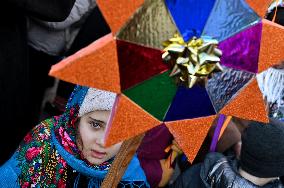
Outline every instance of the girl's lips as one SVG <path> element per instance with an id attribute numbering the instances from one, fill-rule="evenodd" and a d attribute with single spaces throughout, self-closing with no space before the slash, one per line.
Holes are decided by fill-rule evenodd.
<path id="1" fill-rule="evenodd" d="M 105 157 L 106 153 L 107 152 L 100 152 L 95 150 L 91 150 L 91 155 L 93 158 L 102 159 Z"/>

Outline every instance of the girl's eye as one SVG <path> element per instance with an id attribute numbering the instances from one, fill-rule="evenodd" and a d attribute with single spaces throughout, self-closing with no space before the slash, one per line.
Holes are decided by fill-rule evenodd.
<path id="1" fill-rule="evenodd" d="M 91 121 L 90 124 L 92 127 L 92 128 L 99 129 L 101 128 L 101 124 L 97 122 Z"/>

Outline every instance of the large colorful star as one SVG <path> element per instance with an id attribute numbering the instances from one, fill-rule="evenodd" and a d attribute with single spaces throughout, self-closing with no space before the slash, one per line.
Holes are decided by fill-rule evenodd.
<path id="1" fill-rule="evenodd" d="M 93 87 L 118 93 L 119 97 L 106 142 L 109 145 L 128 139 L 163 123 L 167 126 L 191 162 L 195 157 L 213 121 L 218 114 L 234 116 L 249 120 L 268 121 L 265 105 L 255 77 L 257 73 L 261 72 L 284 59 L 284 55 L 281 50 L 284 46 L 282 38 L 284 34 L 283 27 L 262 18 L 271 0 L 265 0 L 256 3 L 252 0 L 238 0 L 232 1 L 218 0 L 109 0 L 98 0 L 97 3 L 112 32 L 54 66 L 49 74 L 60 79 L 77 84 Z M 219 48 L 223 53 L 221 61 L 224 71 L 216 74 L 210 79 L 205 87 L 194 86 L 190 89 L 181 86 L 177 86 L 169 76 L 171 70 L 162 60 L 163 42 L 174 36 L 177 31 L 187 41 L 194 36 L 198 37 L 209 36 L 219 41 Z"/>

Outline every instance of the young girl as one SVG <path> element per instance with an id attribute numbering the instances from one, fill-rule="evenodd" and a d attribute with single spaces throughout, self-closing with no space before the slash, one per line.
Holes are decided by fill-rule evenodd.
<path id="1" fill-rule="evenodd" d="M 103 144 L 106 128 L 116 96 L 116 94 L 92 88 L 77 86 L 69 99 L 65 112 L 60 116 L 45 120 L 34 128 L 31 132 L 27 134 L 17 150 L 11 158 L 0 169 L 0 187 L 79 187 L 99 187 L 107 173 L 115 156 L 118 152 L 122 143 L 119 143 L 107 148 Z M 148 183 L 136 155 L 135 154 L 118 186 L 123 187 L 128 186 L 149 187 Z"/>

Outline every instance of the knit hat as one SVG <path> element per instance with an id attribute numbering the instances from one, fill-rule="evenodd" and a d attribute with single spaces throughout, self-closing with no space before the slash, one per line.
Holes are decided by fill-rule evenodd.
<path id="1" fill-rule="evenodd" d="M 83 116 L 83 115 L 88 113 L 92 111 L 99 110 L 111 110 L 114 104 L 116 96 L 116 94 L 112 92 L 106 91 L 101 90 L 93 88 L 89 88 L 87 93 L 80 107 L 79 113 L 79 117 Z"/>
<path id="2" fill-rule="evenodd" d="M 263 123 L 255 122 L 250 123 L 248 127 L 242 136 L 242 142 L 241 157 L 240 162 L 241 168 L 250 174 L 257 177 L 266 178 L 284 176 L 284 126 L 283 122 L 272 120 L 267 124 Z"/>

